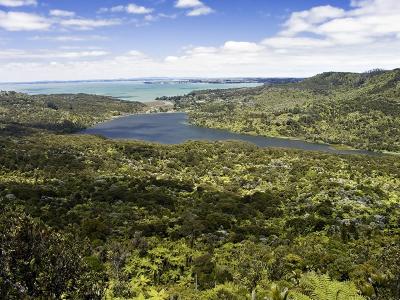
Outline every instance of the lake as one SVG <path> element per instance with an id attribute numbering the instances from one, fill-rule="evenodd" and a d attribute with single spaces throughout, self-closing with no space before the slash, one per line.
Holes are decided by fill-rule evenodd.
<path id="1" fill-rule="evenodd" d="M 39 94 L 70 94 L 83 93 L 110 96 L 125 100 L 132 101 L 149 102 L 158 97 L 165 96 L 177 96 L 186 94 L 196 90 L 213 89 L 221 89 L 259 86 L 259 83 L 200 83 L 180 82 L 169 80 L 162 81 L 158 80 L 143 81 L 134 80 L 130 81 L 96 81 L 74 82 L 58 82 L 36 83 L 0 83 L 0 90 L 11 91 L 15 91 L 34 95 Z"/>
<path id="2" fill-rule="evenodd" d="M 85 134 L 92 134 L 101 135 L 113 139 L 130 139 L 161 143 L 164 144 L 179 144 L 189 140 L 223 141 L 224 140 L 236 140 L 248 142 L 255 144 L 261 147 L 275 147 L 327 152 L 338 154 L 366 154 L 379 155 L 372 152 L 361 150 L 338 150 L 328 145 L 305 142 L 303 141 L 280 138 L 256 136 L 234 133 L 224 130 L 199 127 L 188 124 L 188 117 L 186 113 L 159 113 L 157 114 L 142 114 L 125 116 L 108 121 L 87 129 L 82 132 Z"/>

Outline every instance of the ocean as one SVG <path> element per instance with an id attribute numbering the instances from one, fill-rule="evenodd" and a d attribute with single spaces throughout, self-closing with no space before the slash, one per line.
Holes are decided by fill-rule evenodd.
<path id="1" fill-rule="evenodd" d="M 176 96 L 186 94 L 196 90 L 213 89 L 248 87 L 252 87 L 260 85 L 259 83 L 196 83 L 169 81 L 163 81 L 156 80 L 152 81 L 95 81 L 73 82 L 57 82 L 35 83 L 0 83 L 0 90 L 7 91 L 15 91 L 30 94 L 52 94 L 75 93 L 83 93 L 110 96 L 125 100 L 132 101 L 149 102 L 158 97 L 165 96 Z"/>

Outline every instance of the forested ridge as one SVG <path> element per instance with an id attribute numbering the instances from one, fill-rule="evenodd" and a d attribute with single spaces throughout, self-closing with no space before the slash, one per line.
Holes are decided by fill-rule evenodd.
<path id="1" fill-rule="evenodd" d="M 187 110 L 190 114 L 192 124 L 201 126 L 226 129 L 237 132 L 269 136 L 280 136 L 296 138 L 325 143 L 350 146 L 355 148 L 382 151 L 400 152 L 400 68 L 392 71 L 373 70 L 365 73 L 343 73 L 331 72 L 323 73 L 296 83 L 277 85 L 266 85 L 261 87 L 215 91 L 207 91 L 193 92 L 185 96 L 172 97 L 176 108 Z"/>
<path id="2" fill-rule="evenodd" d="M 125 114 L 142 112 L 146 106 L 142 103 L 119 100 L 111 97 L 83 94 L 34 95 L 29 95 L 21 93 L 4 91 L 0 93 L 0 126 L 3 136 L 7 131 L 11 134 L 32 132 L 40 130 L 63 133 L 73 133 L 105 120 Z"/>
<path id="3" fill-rule="evenodd" d="M 112 141 L 101 137 L 69 133 L 112 116 L 141 110 L 138 104 L 125 104 L 109 98 L 101 98 L 100 103 L 83 100 L 82 108 L 70 109 L 80 97 L 99 99 L 95 96 L 30 96 L 3 92 L 0 104 L 0 299 L 290 299 L 294 300 L 311 299 L 400 299 L 400 235 L 400 159 L 396 156 L 334 155 L 316 152 L 260 148 L 243 142 L 190 142 L 180 145 L 167 145 L 130 141 Z M 63 118 L 79 125 L 72 127 L 70 122 L 58 123 Z"/>

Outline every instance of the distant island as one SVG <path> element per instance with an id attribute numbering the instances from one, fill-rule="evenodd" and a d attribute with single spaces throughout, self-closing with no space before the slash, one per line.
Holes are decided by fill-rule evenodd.
<path id="1" fill-rule="evenodd" d="M 253 77 L 245 78 L 168 78 L 153 77 L 149 78 L 143 78 L 121 79 L 107 79 L 79 80 L 57 81 L 44 81 L 22 82 L 6 82 L 0 83 L 0 88 L 2 84 L 39 84 L 62 83 L 77 83 L 100 82 L 142 82 L 147 84 L 160 83 L 201 83 L 224 84 L 251 83 L 265 83 L 276 84 L 294 82 L 298 82 L 304 79 L 302 78 L 251 78 Z"/>

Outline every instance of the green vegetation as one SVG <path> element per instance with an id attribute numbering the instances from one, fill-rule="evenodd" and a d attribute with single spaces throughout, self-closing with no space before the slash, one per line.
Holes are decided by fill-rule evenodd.
<path id="1" fill-rule="evenodd" d="M 226 129 L 237 132 L 257 135 L 290 137 L 332 144 L 346 145 L 361 149 L 396 152 L 400 152 L 400 68 L 392 71 L 384 71 L 376 70 L 362 74 L 346 73 L 324 73 L 305 80 L 299 83 L 276 85 L 267 85 L 263 87 L 231 90 L 193 92 L 183 97 L 173 97 L 169 99 L 175 102 L 175 108 L 187 110 L 190 114 L 192 123 L 201 126 Z"/>
<path id="2" fill-rule="evenodd" d="M 0 92 L 0 130 L 4 133 L 14 134 L 31 132 L 37 129 L 43 129 L 47 131 L 63 133 L 70 133 L 78 131 L 96 123 L 124 114 L 136 113 L 144 109 L 145 105 L 139 102 L 134 102 L 124 101 L 108 97 L 83 94 L 41 95 L 34 96 L 13 92 Z"/>
<path id="3" fill-rule="evenodd" d="M 0 299 L 13 299 L 267 299 L 271 300 L 334 299 L 400 299 L 400 261 L 400 159 L 396 156 L 333 155 L 324 153 L 262 148 L 239 142 L 190 142 L 180 145 L 163 145 L 130 141 L 114 141 L 95 136 L 61 133 L 67 131 L 54 125 L 64 116 L 78 120 L 79 128 L 109 116 L 130 111 L 110 98 L 69 114 L 64 107 L 74 96 L 63 102 L 56 96 L 49 97 L 58 109 L 31 100 L 30 96 L 2 95 L 1 103 L 0 154 Z M 25 105 L 29 102 L 30 115 L 16 108 Z M 16 124 L 24 129 L 23 133 L 8 129 Z M 51 110 L 51 119 L 44 118 Z"/>

